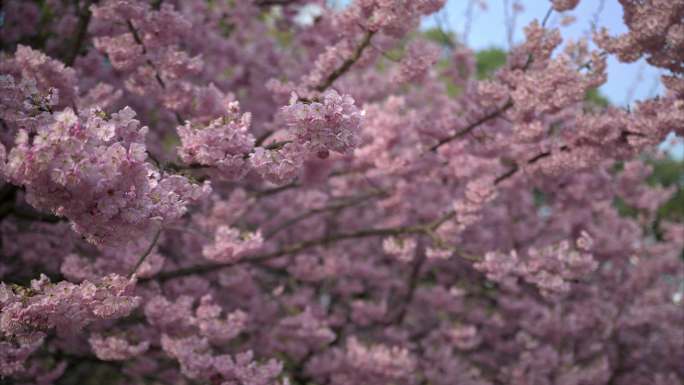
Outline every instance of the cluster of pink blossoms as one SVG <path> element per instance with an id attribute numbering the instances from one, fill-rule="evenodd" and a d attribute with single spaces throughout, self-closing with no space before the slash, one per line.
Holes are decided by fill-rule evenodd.
<path id="1" fill-rule="evenodd" d="M 78 285 L 63 281 L 56 284 L 51 283 L 48 277 L 44 276 L 32 281 L 30 287 L 26 288 L 8 286 L 4 283 L 0 284 L 0 326 L 2 361 L 0 367 L 0 376 L 7 376 L 23 371 L 23 363 L 33 351 L 39 348 L 47 333 L 54 329 L 59 335 L 68 336 L 76 334 L 86 326 L 96 321 L 118 319 L 126 316 L 139 306 L 141 299 L 133 295 L 134 281 L 115 275 L 109 275 L 96 282 L 84 282 Z"/>
<path id="2" fill-rule="evenodd" d="M 579 4 L 580 0 L 554 0 L 550 1 L 552 2 L 553 9 L 559 12 L 568 11 L 573 9 Z"/>
<path id="3" fill-rule="evenodd" d="M 207 245 L 203 248 L 203 255 L 208 259 L 219 262 L 233 262 L 238 260 L 247 254 L 259 250 L 263 243 L 263 238 L 259 232 L 255 233 L 240 234 L 239 230 L 225 226 L 221 226 L 217 228 L 215 236 L 215 244 Z"/>
<path id="4" fill-rule="evenodd" d="M 225 115 L 210 122 L 207 126 L 199 127 L 192 127 L 192 123 L 188 122 L 177 129 L 181 142 L 179 153 L 181 160 L 185 163 L 217 168 L 221 176 L 230 179 L 237 179 L 243 176 L 247 170 L 245 158 L 254 147 L 254 139 L 249 131 L 251 118 L 249 113 L 239 115 L 239 103 L 233 102 L 228 105 L 228 110 Z"/>
<path id="5" fill-rule="evenodd" d="M 430 68 L 437 63 L 441 53 L 440 47 L 422 42 L 416 42 L 407 47 L 407 51 L 401 60 L 399 70 L 395 76 L 397 81 L 402 82 L 407 82 L 417 80 L 424 76 L 429 69 Z"/>
<path id="6" fill-rule="evenodd" d="M 327 158 L 329 151 L 341 153 L 349 153 L 359 145 L 359 136 L 362 114 L 354 104 L 354 99 L 347 95 L 343 96 L 334 91 L 328 91 L 322 95 L 321 101 L 298 101 L 295 95 L 295 102 L 282 109 L 283 119 L 288 129 L 293 132 L 297 142 L 309 151 L 316 153 L 322 158 Z"/>
<path id="7" fill-rule="evenodd" d="M 164 176 L 149 163 L 144 140 L 147 130 L 134 119 L 135 114 L 129 107 L 109 116 L 95 109 L 85 118 L 79 118 L 70 108 L 55 114 L 54 123 L 37 128 L 36 132 L 21 130 L 17 134 L 14 146 L 7 156 L 7 163 L 3 170 L 9 181 L 26 188 L 26 201 L 36 208 L 50 211 L 71 221 L 76 231 L 95 243 L 104 244 L 120 243 L 129 238 L 132 232 L 144 233 L 157 223 L 178 218 L 184 214 L 188 203 L 199 198 L 208 192 L 208 185 L 194 185 L 185 178 L 175 175 Z"/>
<path id="8" fill-rule="evenodd" d="M 528 250 L 526 258 L 520 259 L 515 250 L 508 255 L 492 253 L 487 254 L 482 262 L 475 264 L 476 268 L 485 272 L 488 278 L 494 281 L 512 284 L 516 282 L 515 275 L 520 276 L 526 281 L 539 287 L 543 293 L 566 292 L 570 290 L 570 281 L 580 279 L 591 274 L 599 265 L 587 251 L 591 250 L 592 241 L 585 232 L 576 243 L 576 249 L 571 248 L 569 242 L 562 242 L 558 245 L 554 245 L 541 250 L 533 249 Z"/>

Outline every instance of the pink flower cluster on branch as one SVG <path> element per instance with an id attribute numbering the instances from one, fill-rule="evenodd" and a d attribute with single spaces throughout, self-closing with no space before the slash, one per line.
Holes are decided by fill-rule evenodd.
<path id="1" fill-rule="evenodd" d="M 129 240 L 132 233 L 145 234 L 154 224 L 178 218 L 185 213 L 187 204 L 208 193 L 209 185 L 195 185 L 185 178 L 177 175 L 164 176 L 148 162 L 145 143 L 146 127 L 140 127 L 133 111 L 128 107 L 108 117 L 102 111 L 92 110 L 86 118 L 78 117 L 70 108 L 55 114 L 54 122 L 38 129 L 34 134 L 24 129 L 18 133 L 14 146 L 7 156 L 7 164 L 4 171 L 10 181 L 25 188 L 27 201 L 36 208 L 50 211 L 71 221 L 75 230 L 96 244 L 116 244 Z"/>
<path id="2" fill-rule="evenodd" d="M 228 105 L 226 115 L 211 121 L 208 125 L 200 127 L 194 127 L 190 121 L 177 129 L 181 142 L 179 149 L 179 154 L 184 163 L 217 168 L 220 176 L 229 179 L 237 179 L 243 176 L 247 171 L 246 155 L 252 151 L 254 144 L 254 139 L 249 131 L 251 119 L 251 115 L 247 113 L 240 115 L 239 105 L 236 101 Z"/>
<path id="3" fill-rule="evenodd" d="M 579 4 L 580 0 L 551 0 L 552 5 L 553 9 L 559 12 L 562 12 L 572 10 Z"/>
<path id="4" fill-rule="evenodd" d="M 297 142 L 311 152 L 316 153 L 322 158 L 328 157 L 328 152 L 332 151 L 345 154 L 349 153 L 359 145 L 359 135 L 362 113 L 354 104 L 354 99 L 347 95 L 343 96 L 332 90 L 324 93 L 319 101 L 301 101 L 297 100 L 282 109 L 282 114 L 287 128 L 293 132 Z"/>
<path id="5" fill-rule="evenodd" d="M 44 275 L 39 279 L 33 280 L 30 287 L 10 286 L 0 283 L 0 375 L 7 376 L 22 371 L 22 365 L 29 355 L 41 345 L 47 333 L 54 328 L 61 335 L 74 335 L 91 323 L 125 317 L 140 304 L 141 298 L 133 295 L 134 280 L 114 275 L 108 275 L 95 282 L 87 281 L 77 285 L 64 281 L 54 284 Z"/>
<path id="6" fill-rule="evenodd" d="M 586 233 L 576 241 L 576 249 L 572 249 L 568 242 L 563 242 L 558 245 L 551 246 L 541 250 L 533 249 L 528 250 L 526 258 L 520 259 L 515 251 L 508 255 L 493 253 L 487 254 L 482 262 L 475 265 L 477 269 L 486 272 L 488 278 L 498 282 L 509 282 L 516 276 L 520 276 L 526 281 L 540 287 L 543 293 L 566 292 L 570 290 L 570 281 L 583 279 L 599 266 L 590 253 L 592 240 Z"/>

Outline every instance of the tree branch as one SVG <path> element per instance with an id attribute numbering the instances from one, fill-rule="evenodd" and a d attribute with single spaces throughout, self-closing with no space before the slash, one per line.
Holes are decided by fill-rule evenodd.
<path id="1" fill-rule="evenodd" d="M 86 37 L 87 31 L 91 18 L 90 5 L 95 1 L 89 0 L 84 3 L 82 8 L 78 9 L 78 19 L 79 17 L 77 28 L 76 37 L 73 45 L 65 60 L 65 64 L 68 66 L 72 66 L 80 52 Z M 76 3 L 78 7 L 78 1 Z"/>
<path id="2" fill-rule="evenodd" d="M 148 255 L 151 253 L 158 241 L 163 228 L 161 223 L 155 234 L 152 241 L 132 269 L 129 274 L 129 278 L 131 278 L 142 264 Z"/>
<path id="3" fill-rule="evenodd" d="M 358 239 L 382 236 L 393 236 L 411 234 L 423 234 L 431 236 L 437 229 L 442 224 L 456 214 L 452 210 L 441 217 L 434 221 L 422 224 L 389 228 L 378 228 L 364 229 L 346 233 L 339 233 L 316 239 L 304 241 L 282 247 L 281 249 L 269 253 L 259 254 L 239 260 L 225 263 L 198 265 L 167 272 L 163 272 L 153 277 L 140 279 L 141 282 L 153 279 L 163 281 L 190 275 L 207 273 L 242 263 L 253 263 L 262 262 L 282 256 L 296 253 L 316 246 L 325 245 L 351 239 Z M 469 260 L 473 260 L 473 258 L 462 253 L 457 255 Z"/>
<path id="4" fill-rule="evenodd" d="M 376 32 L 374 31 L 367 31 L 359 45 L 356 48 L 351 56 L 343 62 L 341 66 L 334 70 L 326 79 L 313 88 L 318 92 L 322 92 L 329 88 L 338 78 L 346 73 L 360 58 L 365 49 L 370 45 L 372 38 Z"/>
<path id="5" fill-rule="evenodd" d="M 327 90 L 336 80 L 347 72 L 361 57 L 365 49 L 371 45 L 371 38 L 375 35 L 376 31 L 367 31 L 360 43 L 349 58 L 348 58 L 337 68 L 322 81 L 317 85 L 312 87 L 314 91 L 321 92 Z M 259 146 L 275 132 L 266 132 L 259 137 L 256 141 L 255 146 Z M 257 3 L 260 5 L 262 4 L 269 4 L 275 1 L 271 0 L 266 0 Z M 275 0 L 276 3 L 290 2 L 292 0 L 287 0 L 281 1 Z M 305 101 L 308 99 L 300 98 L 300 101 Z"/>
<path id="6" fill-rule="evenodd" d="M 498 117 L 513 106 L 512 100 L 510 100 L 500 108 L 482 117 L 468 125 L 466 127 L 447 137 L 442 139 L 430 148 L 430 151 L 436 151 L 439 147 L 463 136 L 469 133 L 481 125 L 489 121 Z"/>
<path id="7" fill-rule="evenodd" d="M 291 4 L 296 2 L 298 0 L 258 0 L 255 2 L 258 7 L 268 7 L 272 6 L 281 5 L 282 6 Z"/>
<path id="8" fill-rule="evenodd" d="M 162 89 L 166 89 L 166 84 L 162 78 L 160 72 L 152 61 L 147 55 L 147 50 L 141 38 L 133 24 L 131 20 L 126 20 L 126 24 L 136 43 L 142 47 L 142 53 L 145 57 L 146 64 L 152 68 L 154 72 L 155 79 Z M 183 119 L 178 112 L 174 111 L 174 114 L 178 124 L 185 124 Z"/>
<path id="9" fill-rule="evenodd" d="M 292 218 L 282 223 L 268 233 L 264 235 L 264 239 L 269 239 L 279 232 L 301 221 L 323 212 L 340 210 L 345 208 L 354 206 L 371 199 L 385 195 L 387 194 L 382 191 L 376 191 L 371 193 L 361 195 L 354 198 L 354 197 L 342 202 L 319 208 L 310 210 Z"/>

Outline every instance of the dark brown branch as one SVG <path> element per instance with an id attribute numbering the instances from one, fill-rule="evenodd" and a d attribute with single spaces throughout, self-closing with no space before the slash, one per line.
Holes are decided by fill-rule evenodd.
<path id="1" fill-rule="evenodd" d="M 90 5 L 95 1 L 89 0 L 84 3 L 82 7 L 78 9 L 78 22 L 76 36 L 73 44 L 65 60 L 65 63 L 68 67 L 73 65 L 81 50 L 86 37 L 88 28 L 91 18 Z M 78 7 L 78 0 L 77 2 L 76 1 Z"/>
<path id="2" fill-rule="evenodd" d="M 514 163 L 510 169 L 503 174 L 497 177 L 494 183 L 498 184 L 516 174 L 520 169 L 519 165 Z M 551 151 L 547 151 L 538 154 L 531 158 L 525 162 L 529 165 L 533 164 L 539 161 L 552 155 Z M 629 136 L 646 137 L 643 133 L 629 131 L 627 130 L 622 130 L 620 137 L 620 141 L 627 142 Z M 566 145 L 560 147 L 559 150 L 561 152 L 569 151 L 570 147 Z"/>
<path id="3" fill-rule="evenodd" d="M 291 182 L 291 183 L 276 187 L 264 190 L 254 192 L 254 196 L 258 198 L 276 194 L 280 192 L 299 187 L 301 186 L 299 183 L 295 182 Z"/>
<path id="4" fill-rule="evenodd" d="M 29 206 L 21 205 L 16 204 L 16 193 L 23 188 L 9 184 L 5 184 L 0 190 L 0 220 L 1 220 L 10 215 L 20 219 L 35 221 L 40 221 L 50 223 L 57 223 L 67 219 L 50 214 L 40 212 L 33 209 Z"/>
<path id="5" fill-rule="evenodd" d="M 180 269 L 168 272 L 163 272 L 154 277 L 142 279 L 139 281 L 146 281 L 152 279 L 163 281 L 190 275 L 208 273 L 212 272 L 241 263 L 255 263 L 270 260 L 282 256 L 296 253 L 312 247 L 330 244 L 345 240 L 366 238 L 382 236 L 392 236 L 412 234 L 423 234 L 433 237 L 435 232 L 439 226 L 456 214 L 452 210 L 436 220 L 427 223 L 409 226 L 404 226 L 389 228 L 384 228 L 364 229 L 346 233 L 339 233 L 316 239 L 304 241 L 290 245 L 286 245 L 280 249 L 273 252 L 255 255 L 242 260 L 225 263 L 200 265 Z M 472 261 L 472 257 L 459 253 L 458 255 Z"/>
<path id="6" fill-rule="evenodd" d="M 153 239 L 147 248 L 138 260 L 133 268 L 129 274 L 129 278 L 131 278 L 142 264 L 146 258 L 151 253 L 158 241 L 162 231 L 162 226 L 160 225 L 154 235 Z"/>
<path id="7" fill-rule="evenodd" d="M 508 171 L 503 174 L 499 176 L 494 180 L 494 184 L 496 185 L 513 176 L 513 175 L 519 171 L 519 166 L 515 163 Z"/>
<path id="8" fill-rule="evenodd" d="M 2 220 L 6 217 L 12 213 L 13 208 L 13 204 L 10 202 L 2 202 L 4 203 L 0 203 L 0 220 Z"/>
<path id="9" fill-rule="evenodd" d="M 269 131 L 264 133 L 256 139 L 254 146 L 257 147 L 261 146 L 270 136 L 274 134 L 274 132 L 273 131 Z"/>
<path id="10" fill-rule="evenodd" d="M 130 20 L 126 20 L 126 24 L 136 43 L 141 46 L 143 56 L 145 56 L 146 64 L 152 68 L 154 72 L 154 76 L 157 82 L 162 89 L 166 89 L 166 84 L 162 78 L 160 73 L 158 69 L 149 57 L 147 57 L 147 50 L 138 32 Z M 183 119 L 178 112 L 174 111 L 175 118 L 180 125 L 185 124 Z"/>
<path id="11" fill-rule="evenodd" d="M 375 33 L 375 31 L 367 31 L 365 34 L 361 42 L 356 48 L 351 56 L 344 61 L 341 66 L 334 70 L 326 79 L 313 88 L 318 92 L 322 92 L 329 88 L 336 80 L 347 72 L 360 58 L 366 48 L 370 46 L 371 40 Z"/>
<path id="12" fill-rule="evenodd" d="M 453 140 L 461 137 L 467 134 L 482 124 L 487 122 L 490 120 L 498 117 L 512 107 L 513 107 L 513 102 L 510 98 L 502 107 L 489 114 L 486 115 L 470 124 L 461 130 L 450 136 L 441 140 L 436 144 L 430 148 L 431 151 L 435 151 L 443 145 Z M 530 54 L 528 57 L 526 62 L 522 68 L 522 71 L 526 71 L 534 61 L 534 57 Z M 545 27 L 553 11 L 553 7 L 550 7 L 545 16 L 542 23 L 542 27 Z"/>
<path id="13" fill-rule="evenodd" d="M 296 181 L 291 182 L 285 185 L 267 189 L 259 191 L 252 191 L 251 193 L 257 198 L 263 197 L 276 194 L 293 188 L 301 187 L 301 184 Z M 346 175 L 351 174 L 354 172 L 345 171 L 343 172 L 341 171 L 331 173 L 328 177 L 340 177 Z"/>
<path id="14" fill-rule="evenodd" d="M 442 139 L 430 148 L 431 151 L 435 151 L 441 146 L 465 135 L 469 133 L 481 125 L 489 121 L 498 117 L 513 106 L 512 100 L 509 100 L 506 104 L 494 111 L 484 116 L 468 125 L 464 128 L 458 131 L 452 135 Z"/>
<path id="15" fill-rule="evenodd" d="M 336 80 L 347 72 L 361 57 L 365 49 L 371 45 L 371 38 L 375 35 L 376 31 L 367 31 L 363 38 L 350 57 L 348 58 L 326 78 L 319 84 L 313 87 L 314 90 L 318 92 L 322 92 L 328 89 Z M 266 132 L 257 139 L 255 146 L 259 146 L 274 133 L 272 132 Z M 257 2 L 259 5 L 272 3 L 273 1 L 266 0 L 266 1 Z M 300 98 L 300 101 L 311 101 L 304 98 Z M 274 1 L 277 3 L 290 2 L 286 0 L 287 1 Z"/>
<path id="16" fill-rule="evenodd" d="M 403 323 L 408 311 L 410 305 L 413 301 L 420 277 L 420 272 L 426 260 L 425 251 L 421 249 L 412 265 L 407 285 L 408 287 L 406 292 L 402 297 L 398 305 L 398 311 L 384 323 L 386 326 L 394 324 L 399 324 Z"/>
<path id="17" fill-rule="evenodd" d="M 135 42 L 141 47 L 143 56 L 146 56 L 147 52 L 146 48 L 143 42 L 136 29 L 130 20 L 126 20 L 127 26 L 133 37 Z M 154 70 L 155 74 L 155 78 L 162 89 L 166 89 L 166 85 L 154 63 L 150 59 L 146 57 L 146 63 Z"/>
<path id="18" fill-rule="evenodd" d="M 508 171 L 501 175 L 496 178 L 494 182 L 495 185 L 500 183 L 516 174 L 520 169 L 519 165 L 514 163 Z M 529 165 L 533 164 L 544 158 L 551 156 L 551 152 L 548 151 L 538 154 L 532 158 L 529 159 L 526 163 Z M 559 151 L 566 151 L 570 149 L 566 146 L 562 146 Z"/>
<path id="19" fill-rule="evenodd" d="M 284 5 L 288 5 L 296 2 L 298 0 L 258 0 L 255 2 L 257 6 L 262 7 L 267 7 L 279 5 L 283 6 Z"/>
<path id="20" fill-rule="evenodd" d="M 162 4 L 164 0 L 153 0 L 151 5 L 152 9 L 157 10 L 159 10 L 160 9 Z"/>
<path id="21" fill-rule="evenodd" d="M 27 220 L 44 222 L 51 223 L 56 223 L 68 220 L 66 218 L 44 213 L 18 206 L 15 206 L 11 212 L 12 215 L 18 218 Z"/>
<path id="22" fill-rule="evenodd" d="M 551 6 L 546 13 L 541 25 L 544 29 L 545 28 L 549 20 L 551 15 L 553 12 L 553 6 Z"/>
<path id="23" fill-rule="evenodd" d="M 335 211 L 354 206 L 379 196 L 385 195 L 385 192 L 379 191 L 361 195 L 355 198 L 348 199 L 342 202 L 319 208 L 310 210 L 292 218 L 282 223 L 277 227 L 264 235 L 264 239 L 269 239 L 279 232 L 301 221 L 320 213 L 331 211 Z"/>

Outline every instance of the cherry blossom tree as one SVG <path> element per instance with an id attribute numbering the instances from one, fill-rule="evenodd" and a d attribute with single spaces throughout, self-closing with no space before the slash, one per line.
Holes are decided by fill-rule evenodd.
<path id="1" fill-rule="evenodd" d="M 448 34 L 432 40 L 418 30 L 422 18 L 440 11 L 446 0 L 355 0 L 338 9 L 321 0 L 5 0 L 1 4 L 0 57 L 0 382 L 10 384 L 419 385 L 684 384 L 684 223 L 661 209 L 681 184 L 649 184 L 659 145 L 669 134 L 684 135 L 684 0 L 620 0 L 627 32 L 617 37 L 597 27 L 590 41 L 569 41 L 546 23 L 551 14 L 574 10 L 580 0 L 550 0 L 548 13 L 525 27 L 525 41 L 512 47 L 500 69 L 478 74 L 477 54 Z M 628 62 L 643 59 L 663 72 L 664 95 L 623 108 L 594 103 L 590 97 L 608 79 L 607 58 Z"/>

